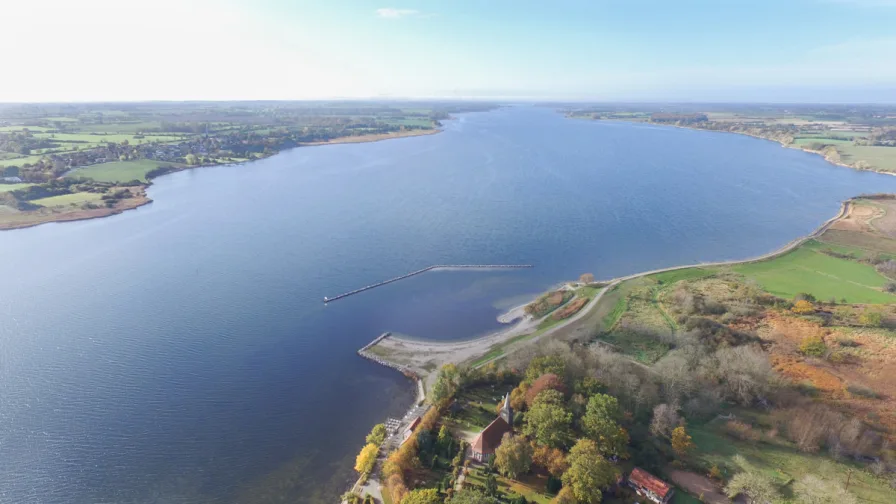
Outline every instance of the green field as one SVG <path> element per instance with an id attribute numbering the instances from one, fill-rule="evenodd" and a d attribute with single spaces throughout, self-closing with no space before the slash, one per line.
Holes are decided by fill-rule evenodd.
<path id="1" fill-rule="evenodd" d="M 794 139 L 793 145 L 802 147 L 811 145 L 812 144 L 819 144 L 834 145 L 839 149 L 840 147 L 853 144 L 853 141 L 844 139 L 840 139 L 817 137 L 802 137 Z"/>
<path id="2" fill-rule="evenodd" d="M 849 145 L 838 145 L 837 148 L 841 155 L 841 160 L 845 163 L 849 164 L 861 161 L 865 161 L 875 168 L 888 171 L 896 171 L 896 147 L 871 146 Z"/>
<path id="3" fill-rule="evenodd" d="M 896 296 L 880 290 L 889 281 L 871 266 L 849 260 L 832 257 L 815 250 L 814 246 L 802 247 L 771 260 L 735 266 L 733 270 L 758 283 L 764 289 L 774 295 L 788 299 L 792 298 L 799 293 L 810 293 L 819 299 L 826 300 L 833 298 L 839 300 L 844 298 L 851 303 L 896 303 Z"/>
<path id="4" fill-rule="evenodd" d="M 681 280 L 689 280 L 698 279 L 714 275 L 716 271 L 695 267 L 693 268 L 687 268 L 660 273 L 647 277 L 661 284 L 672 284 Z"/>
<path id="5" fill-rule="evenodd" d="M 41 138 L 46 138 L 61 143 L 63 148 L 73 149 L 76 146 L 82 149 L 90 148 L 109 143 L 114 143 L 119 144 L 126 141 L 131 145 L 137 145 L 155 141 L 163 143 L 177 140 L 181 137 L 170 135 L 147 135 L 142 138 L 137 138 L 131 134 L 101 134 L 79 133 L 41 133 L 34 136 Z"/>
<path id="6" fill-rule="evenodd" d="M 39 161 L 43 156 L 41 155 L 31 155 L 33 156 L 28 156 L 16 158 L 0 160 L 0 167 L 13 166 L 21 166 L 25 164 L 33 164 Z"/>
<path id="7" fill-rule="evenodd" d="M 76 129 L 83 132 L 114 133 L 135 133 L 139 131 L 143 131 L 160 128 L 161 123 L 157 121 L 142 121 L 138 122 L 123 122 L 117 123 L 89 124 L 79 125 Z"/>
<path id="8" fill-rule="evenodd" d="M 30 202 L 32 203 L 47 207 L 53 207 L 73 205 L 74 204 L 79 205 L 84 203 L 100 201 L 103 194 L 95 193 L 80 192 L 80 193 L 67 194 L 39 199 Z"/>
<path id="9" fill-rule="evenodd" d="M 41 126 L 29 126 L 15 125 L 13 126 L 0 126 L 0 132 L 14 132 L 23 131 L 25 128 L 32 132 L 38 132 L 51 130 L 52 128 Z"/>
<path id="10" fill-rule="evenodd" d="M 146 173 L 160 166 L 171 166 L 174 164 L 157 161 L 144 159 L 142 160 L 116 162 L 112 162 L 89 166 L 78 169 L 69 174 L 69 177 L 76 178 L 82 177 L 92 179 L 99 182 L 128 182 L 134 180 L 146 182 Z"/>
<path id="11" fill-rule="evenodd" d="M 4 192 L 8 192 L 29 187 L 35 184 L 27 183 L 20 183 L 16 184 L 0 184 L 0 193 Z"/>
<path id="12" fill-rule="evenodd" d="M 836 461 L 821 454 L 802 453 L 784 443 L 774 444 L 764 442 L 752 443 L 740 441 L 719 432 L 719 426 L 713 422 L 704 426 L 687 426 L 696 447 L 693 457 L 701 461 L 708 467 L 716 465 L 729 477 L 742 469 L 735 464 L 734 456 L 740 454 L 757 470 L 771 478 L 779 485 L 785 498 L 790 497 L 791 490 L 789 482 L 799 479 L 807 474 L 813 474 L 825 480 L 845 483 L 848 471 L 852 470 L 849 491 L 859 497 L 860 502 L 892 502 L 893 490 L 882 480 L 864 471 L 858 466 Z"/>

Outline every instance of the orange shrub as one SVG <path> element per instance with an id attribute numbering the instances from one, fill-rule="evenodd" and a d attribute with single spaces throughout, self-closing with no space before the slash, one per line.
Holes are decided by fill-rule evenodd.
<path id="1" fill-rule="evenodd" d="M 556 320 L 561 320 L 569 317 L 576 313 L 588 302 L 588 298 L 579 298 L 574 301 L 570 303 L 566 306 L 554 312 L 552 318 Z"/>

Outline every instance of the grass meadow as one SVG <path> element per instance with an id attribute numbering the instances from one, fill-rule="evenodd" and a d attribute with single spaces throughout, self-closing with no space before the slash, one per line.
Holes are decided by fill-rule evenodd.
<path id="1" fill-rule="evenodd" d="M 70 174 L 70 177 L 80 177 L 89 178 L 99 182 L 128 182 L 134 180 L 146 182 L 146 173 L 160 166 L 170 166 L 173 164 L 151 160 L 141 159 L 143 160 L 112 162 L 99 164 L 77 169 Z"/>
<path id="2" fill-rule="evenodd" d="M 889 280 L 876 271 L 872 266 L 827 255 L 811 247 L 802 247 L 771 260 L 735 266 L 733 270 L 756 282 L 769 293 L 789 300 L 799 293 L 810 293 L 819 299 L 845 299 L 850 303 L 864 303 L 875 304 L 896 302 L 896 296 L 882 291 L 882 288 Z"/>

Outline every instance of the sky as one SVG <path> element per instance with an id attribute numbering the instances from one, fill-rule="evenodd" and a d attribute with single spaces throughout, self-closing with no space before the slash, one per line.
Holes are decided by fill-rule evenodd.
<path id="1" fill-rule="evenodd" d="M 184 100 L 267 100 L 361 98 L 431 98 L 588 101 L 799 102 L 896 102 L 896 0 L 539 0 L 30 0 L 0 0 L 4 75 L 0 79 L 0 102 Z"/>

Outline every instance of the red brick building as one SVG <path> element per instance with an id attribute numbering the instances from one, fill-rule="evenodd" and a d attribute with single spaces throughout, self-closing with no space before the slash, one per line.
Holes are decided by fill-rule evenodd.
<path id="1" fill-rule="evenodd" d="M 472 458 L 480 462 L 486 461 L 494 455 L 496 449 L 501 443 L 504 434 L 512 432 L 513 416 L 513 412 L 510 403 L 509 394 L 507 394 L 499 416 L 480 432 L 471 444 Z"/>

